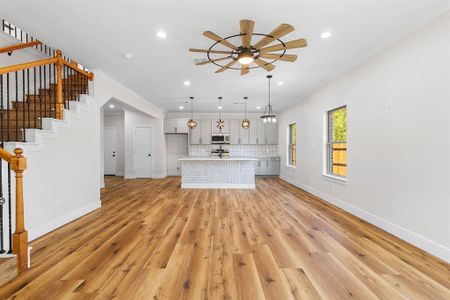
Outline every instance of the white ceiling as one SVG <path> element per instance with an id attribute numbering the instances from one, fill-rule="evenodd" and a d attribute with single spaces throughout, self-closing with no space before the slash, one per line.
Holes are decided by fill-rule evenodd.
<path id="1" fill-rule="evenodd" d="M 289 23 L 297 29 L 282 39 L 286 41 L 299 38 L 306 38 L 309 44 L 307 48 L 287 51 L 300 55 L 295 63 L 278 62 L 274 71 L 272 95 L 274 108 L 280 111 L 300 101 L 306 95 L 377 52 L 427 23 L 450 8 L 450 0 L 251 0 L 224 0 L 220 1 L 204 0 L 89 0 L 68 1 L 48 0 L 36 1 L 32 0 L 14 1 L 0 0 L 2 9 L 1 16 L 53 46 L 62 50 L 68 56 L 93 69 L 100 69 L 151 101 L 156 105 L 169 111 L 177 111 L 180 104 L 191 96 L 196 96 L 196 111 L 216 111 L 218 95 L 224 97 L 224 111 L 242 111 L 242 105 L 232 105 L 244 96 L 249 96 L 249 110 L 254 111 L 257 105 L 264 106 L 267 98 L 267 72 L 261 69 L 253 70 L 247 76 L 240 76 L 239 71 L 229 71 L 219 74 L 213 72 L 218 68 L 212 65 L 194 66 L 193 59 L 205 56 L 188 52 L 188 48 L 208 48 L 213 42 L 202 35 L 202 31 L 209 30 L 223 36 L 227 36 L 239 33 L 239 20 L 246 18 L 256 21 L 255 32 L 267 33 L 282 23 Z M 162 40 L 155 37 L 158 30 L 167 31 L 167 38 Z M 333 35 L 324 41 L 319 36 L 324 31 L 330 31 Z M 123 53 L 132 53 L 134 57 L 130 61 L 123 57 Z M 188 88 L 182 84 L 187 79 L 192 83 Z M 277 81 L 284 81 L 284 86 L 277 86 Z"/>

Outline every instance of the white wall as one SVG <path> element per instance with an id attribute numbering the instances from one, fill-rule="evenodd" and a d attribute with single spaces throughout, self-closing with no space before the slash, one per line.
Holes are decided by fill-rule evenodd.
<path id="1" fill-rule="evenodd" d="M 450 12 L 432 23 L 368 60 L 317 91 L 305 99 L 299 100 L 299 104 L 280 114 L 280 150 L 282 157 L 281 177 L 291 182 L 437 256 L 450 262 L 450 73 Z M 322 177 L 323 164 L 324 112 L 344 104 L 348 107 L 348 184 L 339 184 Z M 286 166 L 287 125 L 292 122 L 297 122 L 298 160 L 296 170 Z"/>
<path id="2" fill-rule="evenodd" d="M 104 73 L 100 70 L 94 70 L 95 77 L 93 87 L 94 95 L 100 108 L 107 102 L 112 99 L 122 102 L 136 110 L 141 112 L 152 120 L 154 127 L 153 133 L 155 138 L 155 154 L 159 154 L 158 160 L 155 159 L 155 172 L 154 176 L 165 177 L 167 172 L 166 147 L 163 126 L 166 112 L 153 105 L 149 100 L 137 94 L 130 89 Z M 125 178 L 134 178 L 134 170 L 127 169 L 126 165 L 131 163 L 131 158 L 125 158 Z M 103 142 L 100 149 L 101 163 L 101 174 L 100 178 L 101 186 L 104 187 L 103 170 L 104 170 L 103 157 Z M 103 140 L 103 107 L 99 110 L 101 126 L 100 132 L 101 140 Z M 127 144 L 131 141 L 126 139 L 125 144 L 131 146 L 134 144 Z M 129 117 L 132 117 L 135 112 L 130 112 Z M 124 151 L 127 153 L 127 149 Z"/>
<path id="3" fill-rule="evenodd" d="M 166 134 L 167 150 L 167 174 L 170 176 L 181 176 L 181 164 L 178 159 L 189 155 L 188 144 L 188 134 Z"/>
<path id="4" fill-rule="evenodd" d="M 121 113 L 113 114 L 104 114 L 103 121 L 104 127 L 113 127 L 117 129 L 117 140 L 116 159 L 117 163 L 116 176 L 124 176 L 125 172 L 125 129 L 124 112 L 122 111 Z"/>
<path id="5" fill-rule="evenodd" d="M 139 112 L 125 110 L 124 116 L 125 124 L 125 178 L 130 179 L 135 178 L 134 157 L 134 130 L 136 126 L 148 125 L 152 127 L 153 141 L 153 167 L 154 165 L 153 174 L 153 178 L 162 178 L 167 176 L 167 163 L 166 144 L 165 137 L 163 133 L 163 119 L 161 118 L 157 119 Z"/>
<path id="6" fill-rule="evenodd" d="M 27 143 L 23 144 L 11 143 L 5 144 L 5 149 L 11 152 L 13 148 L 20 147 L 24 149 L 24 155 L 27 159 L 27 168 L 24 173 L 24 191 L 25 225 L 29 233 L 30 241 L 55 229 L 91 211 L 100 207 L 100 188 L 99 184 L 100 162 L 99 157 L 100 141 L 99 137 L 100 123 L 96 100 L 89 97 L 89 108 L 81 110 L 79 114 L 70 114 L 70 124 L 55 120 L 52 124 L 57 124 L 53 133 L 38 133 L 44 138 L 37 140 L 39 144 Z"/>

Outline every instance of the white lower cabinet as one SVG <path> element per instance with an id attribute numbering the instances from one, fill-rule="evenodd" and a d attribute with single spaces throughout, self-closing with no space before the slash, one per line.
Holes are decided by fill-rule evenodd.
<path id="1" fill-rule="evenodd" d="M 268 158 L 263 158 L 258 160 L 256 168 L 255 174 L 259 176 L 278 176 L 280 173 L 280 158 L 278 157 L 272 157 Z"/>

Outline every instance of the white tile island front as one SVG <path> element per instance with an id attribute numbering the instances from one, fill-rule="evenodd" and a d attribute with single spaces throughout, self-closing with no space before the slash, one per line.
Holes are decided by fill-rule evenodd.
<path id="1" fill-rule="evenodd" d="M 182 179 L 181 188 L 246 188 L 251 189 L 255 188 L 255 170 L 258 159 L 250 157 L 228 157 L 224 158 L 214 157 L 186 157 L 178 159 L 181 163 L 181 175 Z"/>

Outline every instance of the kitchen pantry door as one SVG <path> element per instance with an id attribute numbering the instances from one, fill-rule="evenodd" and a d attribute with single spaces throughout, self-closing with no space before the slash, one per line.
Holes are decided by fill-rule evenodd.
<path id="1" fill-rule="evenodd" d="M 151 178 L 153 175 L 153 163 L 152 142 L 153 140 L 151 127 L 147 126 L 136 126 L 134 134 L 135 138 L 134 148 L 135 154 L 135 174 L 136 178 Z"/>
<path id="2" fill-rule="evenodd" d="M 116 175 L 117 161 L 117 128 L 113 127 L 105 127 L 104 130 L 104 175 Z"/>

